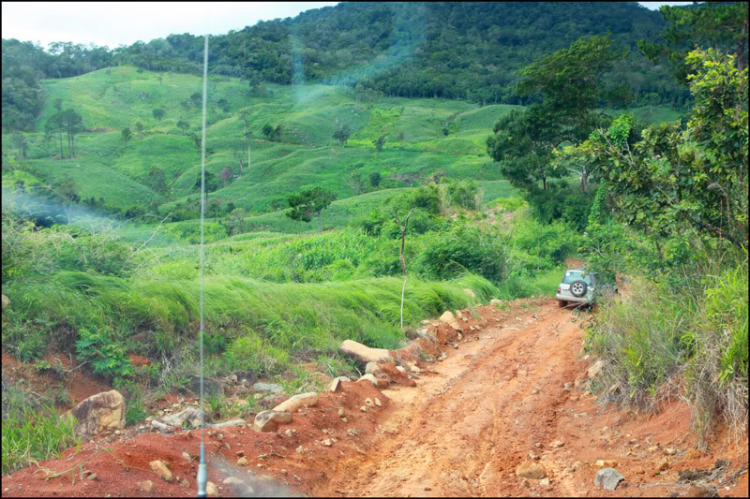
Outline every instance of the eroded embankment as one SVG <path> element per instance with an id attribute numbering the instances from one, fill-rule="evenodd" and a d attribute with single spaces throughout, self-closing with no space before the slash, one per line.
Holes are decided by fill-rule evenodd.
<path id="1" fill-rule="evenodd" d="M 275 433 L 257 433 L 249 428 L 233 427 L 207 433 L 207 448 L 210 452 L 209 479 L 220 486 L 222 497 L 251 492 L 258 494 L 471 496 L 528 495 L 680 495 L 700 493 L 693 482 L 679 483 L 680 473 L 693 468 L 712 470 L 718 457 L 730 461 L 717 472 L 708 474 L 722 495 L 747 496 L 747 473 L 732 479 L 733 472 L 747 466 L 747 440 L 733 448 L 723 436 L 711 444 L 714 455 L 693 450 L 688 409 L 680 402 L 672 402 L 658 416 L 620 412 L 614 406 L 600 407 L 585 390 L 587 371 L 592 361 L 581 355 L 582 329 L 570 310 L 560 310 L 552 299 L 513 302 L 505 313 L 494 307 L 480 307 L 481 318 L 468 316 L 460 339 L 446 326 L 437 327 L 438 345 L 447 354 L 444 360 L 430 364 L 418 361 L 421 373 L 412 375 L 417 386 L 394 385 L 381 392 L 369 382 L 343 383 L 339 392 L 322 394 L 317 405 L 294 414 L 294 422 Z M 76 496 L 194 496 L 198 431 L 184 431 L 174 435 L 143 434 L 131 440 L 106 446 L 85 443 L 79 453 L 68 449 L 59 460 L 44 462 L 2 479 L 3 496 L 71 495 Z M 593 487 L 599 459 L 609 461 L 626 479 L 611 493 Z M 516 476 L 516 469 L 526 461 L 543 466 L 545 478 L 529 479 Z M 167 462 L 175 478 L 169 483 L 157 477 L 148 465 L 155 458 Z M 378 397 L 382 406 L 360 411 L 366 399 Z M 80 478 L 80 470 L 96 472 L 96 479 Z M 153 486 L 147 493 L 141 483 L 149 479 Z"/>

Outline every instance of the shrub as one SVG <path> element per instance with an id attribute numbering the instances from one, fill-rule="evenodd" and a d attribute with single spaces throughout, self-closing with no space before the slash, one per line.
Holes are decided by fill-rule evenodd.
<path id="1" fill-rule="evenodd" d="M 426 238 L 417 265 L 422 275 L 436 279 L 449 279 L 467 271 L 473 272 L 495 283 L 501 282 L 505 276 L 506 256 L 504 246 L 509 238 L 496 232 L 483 233 L 478 227 L 468 224 L 458 224 L 451 231 L 437 234 L 432 237 Z"/>
<path id="2" fill-rule="evenodd" d="M 260 375 L 270 375 L 284 369 L 289 361 L 288 353 L 280 349 L 266 343 L 250 329 L 246 334 L 233 341 L 227 349 L 225 356 L 228 364 L 231 369 L 248 371 Z"/>
<path id="3" fill-rule="evenodd" d="M 90 363 L 95 373 L 100 374 L 117 382 L 121 382 L 132 375 L 134 368 L 123 348 L 108 334 L 106 329 L 90 331 L 82 327 L 78 332 L 79 338 L 76 344 L 77 355 L 82 359 Z"/>

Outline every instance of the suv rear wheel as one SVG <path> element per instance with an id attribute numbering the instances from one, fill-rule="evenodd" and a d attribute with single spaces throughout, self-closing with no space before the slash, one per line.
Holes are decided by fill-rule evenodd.
<path id="1" fill-rule="evenodd" d="M 587 291 L 587 285 L 583 280 L 577 280 L 570 284 L 570 291 L 573 296 L 579 298 L 585 295 Z"/>

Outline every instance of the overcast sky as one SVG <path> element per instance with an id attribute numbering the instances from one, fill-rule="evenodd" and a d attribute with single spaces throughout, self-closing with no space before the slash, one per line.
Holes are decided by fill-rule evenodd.
<path id="1" fill-rule="evenodd" d="M 83 44 L 93 43 L 97 45 L 114 48 L 122 44 L 129 45 L 139 40 L 146 42 L 173 34 L 189 33 L 194 34 L 225 34 L 231 30 L 238 31 L 261 20 L 293 17 L 306 10 L 335 5 L 339 2 L 150 2 L 138 3 L 116 2 L 2 2 L 2 37 L 37 42 L 43 47 L 54 41 L 67 41 Z M 662 5 L 690 4 L 692 2 L 639 2 L 650 9 L 657 9 Z"/>

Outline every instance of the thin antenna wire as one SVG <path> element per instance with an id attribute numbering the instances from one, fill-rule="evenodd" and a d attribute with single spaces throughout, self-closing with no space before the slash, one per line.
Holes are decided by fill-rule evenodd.
<path id="1" fill-rule="evenodd" d="M 203 90 L 202 123 L 201 172 L 201 196 L 200 229 L 200 269 L 199 284 L 200 306 L 199 334 L 200 348 L 200 460 L 197 480 L 198 486 L 198 497 L 206 497 L 207 471 L 205 461 L 204 434 L 204 378 L 203 374 L 204 368 L 204 352 L 203 343 L 204 321 L 204 227 L 205 205 L 205 163 L 206 141 L 207 76 L 208 54 L 208 35 L 206 33 L 204 47 Z"/>

